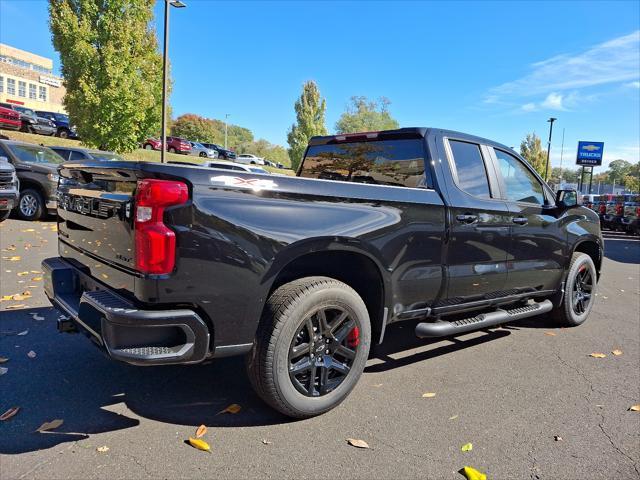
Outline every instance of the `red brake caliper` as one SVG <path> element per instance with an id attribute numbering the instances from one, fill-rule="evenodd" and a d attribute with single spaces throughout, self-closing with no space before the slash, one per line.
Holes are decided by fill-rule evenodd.
<path id="1" fill-rule="evenodd" d="M 360 341 L 359 336 L 359 329 L 356 325 L 349 333 L 347 337 L 347 346 L 351 348 L 354 348 L 358 346 Z"/>

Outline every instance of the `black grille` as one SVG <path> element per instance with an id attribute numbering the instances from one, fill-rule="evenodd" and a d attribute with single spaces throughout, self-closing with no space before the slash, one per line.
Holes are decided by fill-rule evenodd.
<path id="1" fill-rule="evenodd" d="M 5 190 L 13 188 L 12 179 L 13 181 L 13 173 L 11 172 L 0 172 L 0 190 Z"/>

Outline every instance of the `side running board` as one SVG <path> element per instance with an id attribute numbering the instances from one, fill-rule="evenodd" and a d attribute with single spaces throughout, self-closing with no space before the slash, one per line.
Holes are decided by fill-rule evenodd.
<path id="1" fill-rule="evenodd" d="M 424 322 L 418 324 L 415 329 L 416 336 L 420 338 L 427 338 L 452 336 L 517 320 L 546 313 L 552 310 L 553 304 L 549 299 L 544 301 L 510 309 L 498 309 L 494 311 L 480 314 L 476 316 L 456 321 L 446 321 Z"/>

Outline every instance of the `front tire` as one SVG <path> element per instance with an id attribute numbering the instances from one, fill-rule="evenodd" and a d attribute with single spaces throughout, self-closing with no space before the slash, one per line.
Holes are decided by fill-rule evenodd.
<path id="1" fill-rule="evenodd" d="M 552 317 L 562 326 L 578 326 L 585 322 L 592 309 L 595 299 L 597 280 L 597 272 L 593 261 L 589 255 L 579 252 L 575 252 L 572 257 L 566 282 L 564 295 L 561 304 L 551 312 Z"/>
<path id="2" fill-rule="evenodd" d="M 145 144 L 144 149 L 147 150 L 153 150 L 153 146 L 150 144 Z"/>
<path id="3" fill-rule="evenodd" d="M 63 128 L 58 131 L 58 135 L 57 135 L 59 138 L 66 139 L 69 137 L 69 132 L 67 129 Z"/>
<path id="4" fill-rule="evenodd" d="M 296 418 L 308 418 L 327 412 L 341 403 L 351 392 L 361 375 L 368 357 L 371 338 L 371 328 L 367 308 L 358 294 L 348 285 L 328 277 L 306 277 L 281 286 L 269 298 L 260 322 L 253 347 L 246 360 L 249 378 L 257 394 L 272 407 L 285 415 Z"/>
<path id="5" fill-rule="evenodd" d="M 170 147 L 168 151 L 170 152 L 168 153 L 176 153 L 176 149 L 174 147 Z"/>
<path id="6" fill-rule="evenodd" d="M 206 152 L 200 152 L 199 155 L 200 157 L 205 158 L 208 156 Z"/>
<path id="7" fill-rule="evenodd" d="M 33 189 L 25 189 L 20 194 L 20 198 L 17 209 L 19 217 L 24 220 L 31 221 L 39 220 L 44 214 L 44 202 L 40 193 Z"/>

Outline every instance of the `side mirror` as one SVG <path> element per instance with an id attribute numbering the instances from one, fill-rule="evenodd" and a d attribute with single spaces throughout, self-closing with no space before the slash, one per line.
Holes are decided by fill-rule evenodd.
<path id="1" fill-rule="evenodd" d="M 560 208 L 566 209 L 578 206 L 578 196 L 576 190 L 558 190 L 556 194 L 556 205 Z"/>

